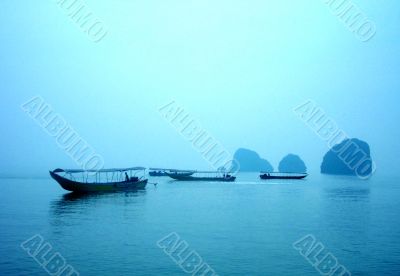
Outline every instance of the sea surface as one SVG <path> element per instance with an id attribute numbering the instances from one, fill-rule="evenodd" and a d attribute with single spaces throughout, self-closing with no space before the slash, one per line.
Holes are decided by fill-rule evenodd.
<path id="1" fill-rule="evenodd" d="M 156 243 L 166 237 L 177 237 L 187 245 L 187 252 L 195 252 L 217 275 L 320 275 L 316 269 L 292 244 L 308 235 L 323 245 L 324 250 L 317 259 L 329 253 L 353 275 L 400 275 L 400 178 L 377 175 L 365 182 L 352 177 L 313 175 L 302 181 L 261 181 L 256 174 L 244 173 L 239 175 L 236 183 L 214 183 L 176 182 L 163 177 L 149 179 L 159 185 L 150 184 L 142 191 L 80 196 L 74 196 L 63 190 L 51 178 L 35 179 L 0 179 L 0 275 L 48 275 L 43 266 L 20 247 L 23 242 L 37 235 L 53 247 L 45 259 L 57 252 L 81 275 L 190 275 L 170 256 Z"/>

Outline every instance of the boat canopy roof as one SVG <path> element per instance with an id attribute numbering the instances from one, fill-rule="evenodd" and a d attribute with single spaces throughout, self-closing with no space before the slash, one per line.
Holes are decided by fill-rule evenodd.
<path id="1" fill-rule="evenodd" d="M 193 173 L 198 171 L 194 170 L 184 170 L 172 169 L 168 171 L 173 172 L 193 172 Z"/>
<path id="2" fill-rule="evenodd" d="M 149 170 L 156 171 L 175 171 L 175 169 L 161 168 L 149 168 Z"/>
<path id="3" fill-rule="evenodd" d="M 195 171 L 195 173 L 203 173 L 208 174 L 206 173 L 210 174 L 212 173 L 223 174 L 228 174 L 232 172 L 229 171 Z"/>
<path id="4" fill-rule="evenodd" d="M 181 172 L 185 173 L 186 172 L 197 173 L 201 174 L 202 173 L 228 173 L 230 172 L 218 171 L 206 171 L 190 170 L 169 170 L 172 172 Z"/>
<path id="5" fill-rule="evenodd" d="M 129 168 L 115 168 L 109 169 L 91 170 L 73 169 L 57 169 L 52 172 L 59 173 L 57 172 L 73 173 L 77 173 L 96 172 L 100 173 L 115 172 L 121 172 L 132 171 L 143 170 L 147 169 L 144 167 L 133 167 Z"/>
<path id="6" fill-rule="evenodd" d="M 158 168 L 149 168 L 149 170 L 156 171 L 163 171 L 178 172 L 197 172 L 194 170 L 184 170 L 174 169 Z"/>

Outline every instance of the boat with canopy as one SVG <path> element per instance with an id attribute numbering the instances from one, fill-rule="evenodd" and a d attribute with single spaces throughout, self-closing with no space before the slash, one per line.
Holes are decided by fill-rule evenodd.
<path id="1" fill-rule="evenodd" d="M 142 167 L 134 167 L 130 168 L 105 169 L 97 170 L 85 170 L 63 169 L 58 169 L 49 172 L 51 177 L 62 186 L 61 187 L 66 190 L 79 193 L 98 192 L 106 192 L 142 189 L 146 187 L 148 180 L 144 176 L 146 168 Z"/>
<path id="2" fill-rule="evenodd" d="M 306 178 L 309 175 L 306 173 L 302 173 L 284 172 L 261 172 L 260 177 L 260 178 L 264 180 L 277 179 L 299 180 L 302 179 Z"/>
<path id="3" fill-rule="evenodd" d="M 168 175 L 168 171 L 169 173 L 178 172 L 185 172 L 189 173 L 193 171 L 187 170 L 179 170 L 175 169 L 157 168 L 149 168 L 149 175 L 153 177 L 169 176 Z"/>
<path id="4" fill-rule="evenodd" d="M 179 181 L 203 181 L 224 182 L 234 182 L 236 179 L 236 177 L 229 174 L 229 173 L 222 171 L 194 171 L 172 170 L 174 171 L 167 172 L 167 175 L 172 178 Z"/>
<path id="5" fill-rule="evenodd" d="M 156 177 L 169 176 L 165 173 L 170 169 L 156 168 L 150 168 L 149 171 L 149 176 Z"/>

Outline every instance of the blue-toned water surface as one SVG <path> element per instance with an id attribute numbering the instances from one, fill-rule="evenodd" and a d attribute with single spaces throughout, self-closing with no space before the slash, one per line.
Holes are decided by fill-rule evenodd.
<path id="1" fill-rule="evenodd" d="M 319 275 L 316 269 L 293 248 L 293 243 L 307 235 L 312 235 L 325 246 L 325 251 L 333 254 L 341 265 L 345 266 L 353 275 L 400 275 L 400 193 L 399 178 L 376 175 L 370 180 L 364 181 L 351 177 L 312 175 L 304 181 L 261 181 L 256 174 L 244 173 L 239 175 L 237 183 L 212 183 L 176 182 L 163 177 L 150 179 L 151 182 L 159 182 L 157 186 L 149 184 L 144 191 L 115 193 L 86 196 L 74 196 L 63 190 L 51 178 L 35 179 L 1 179 L 0 210 L 0 275 L 47 275 L 46 271 L 20 247 L 21 243 L 38 233 L 53 246 L 53 252 L 58 252 L 82 275 L 189 275 L 157 246 L 157 241 L 174 232 L 219 275 Z"/>

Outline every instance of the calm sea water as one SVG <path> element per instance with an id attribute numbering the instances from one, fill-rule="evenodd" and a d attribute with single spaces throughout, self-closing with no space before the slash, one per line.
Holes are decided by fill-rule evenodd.
<path id="1" fill-rule="evenodd" d="M 157 186 L 149 185 L 145 191 L 75 197 L 70 195 L 50 179 L 1 179 L 0 210 L 0 275 L 48 275 L 20 246 L 21 243 L 38 233 L 82 275 L 187 275 L 178 265 L 157 246 L 157 241 L 174 231 L 219 275 L 318 275 L 317 271 L 293 248 L 292 244 L 310 233 L 354 275 L 400 275 L 400 187 L 399 178 L 375 175 L 371 180 L 363 181 L 348 177 L 313 175 L 304 181 L 259 181 L 256 174 L 240 174 L 237 183 L 196 183 L 171 181 L 167 178 L 154 178 L 150 180 L 159 182 Z"/>

